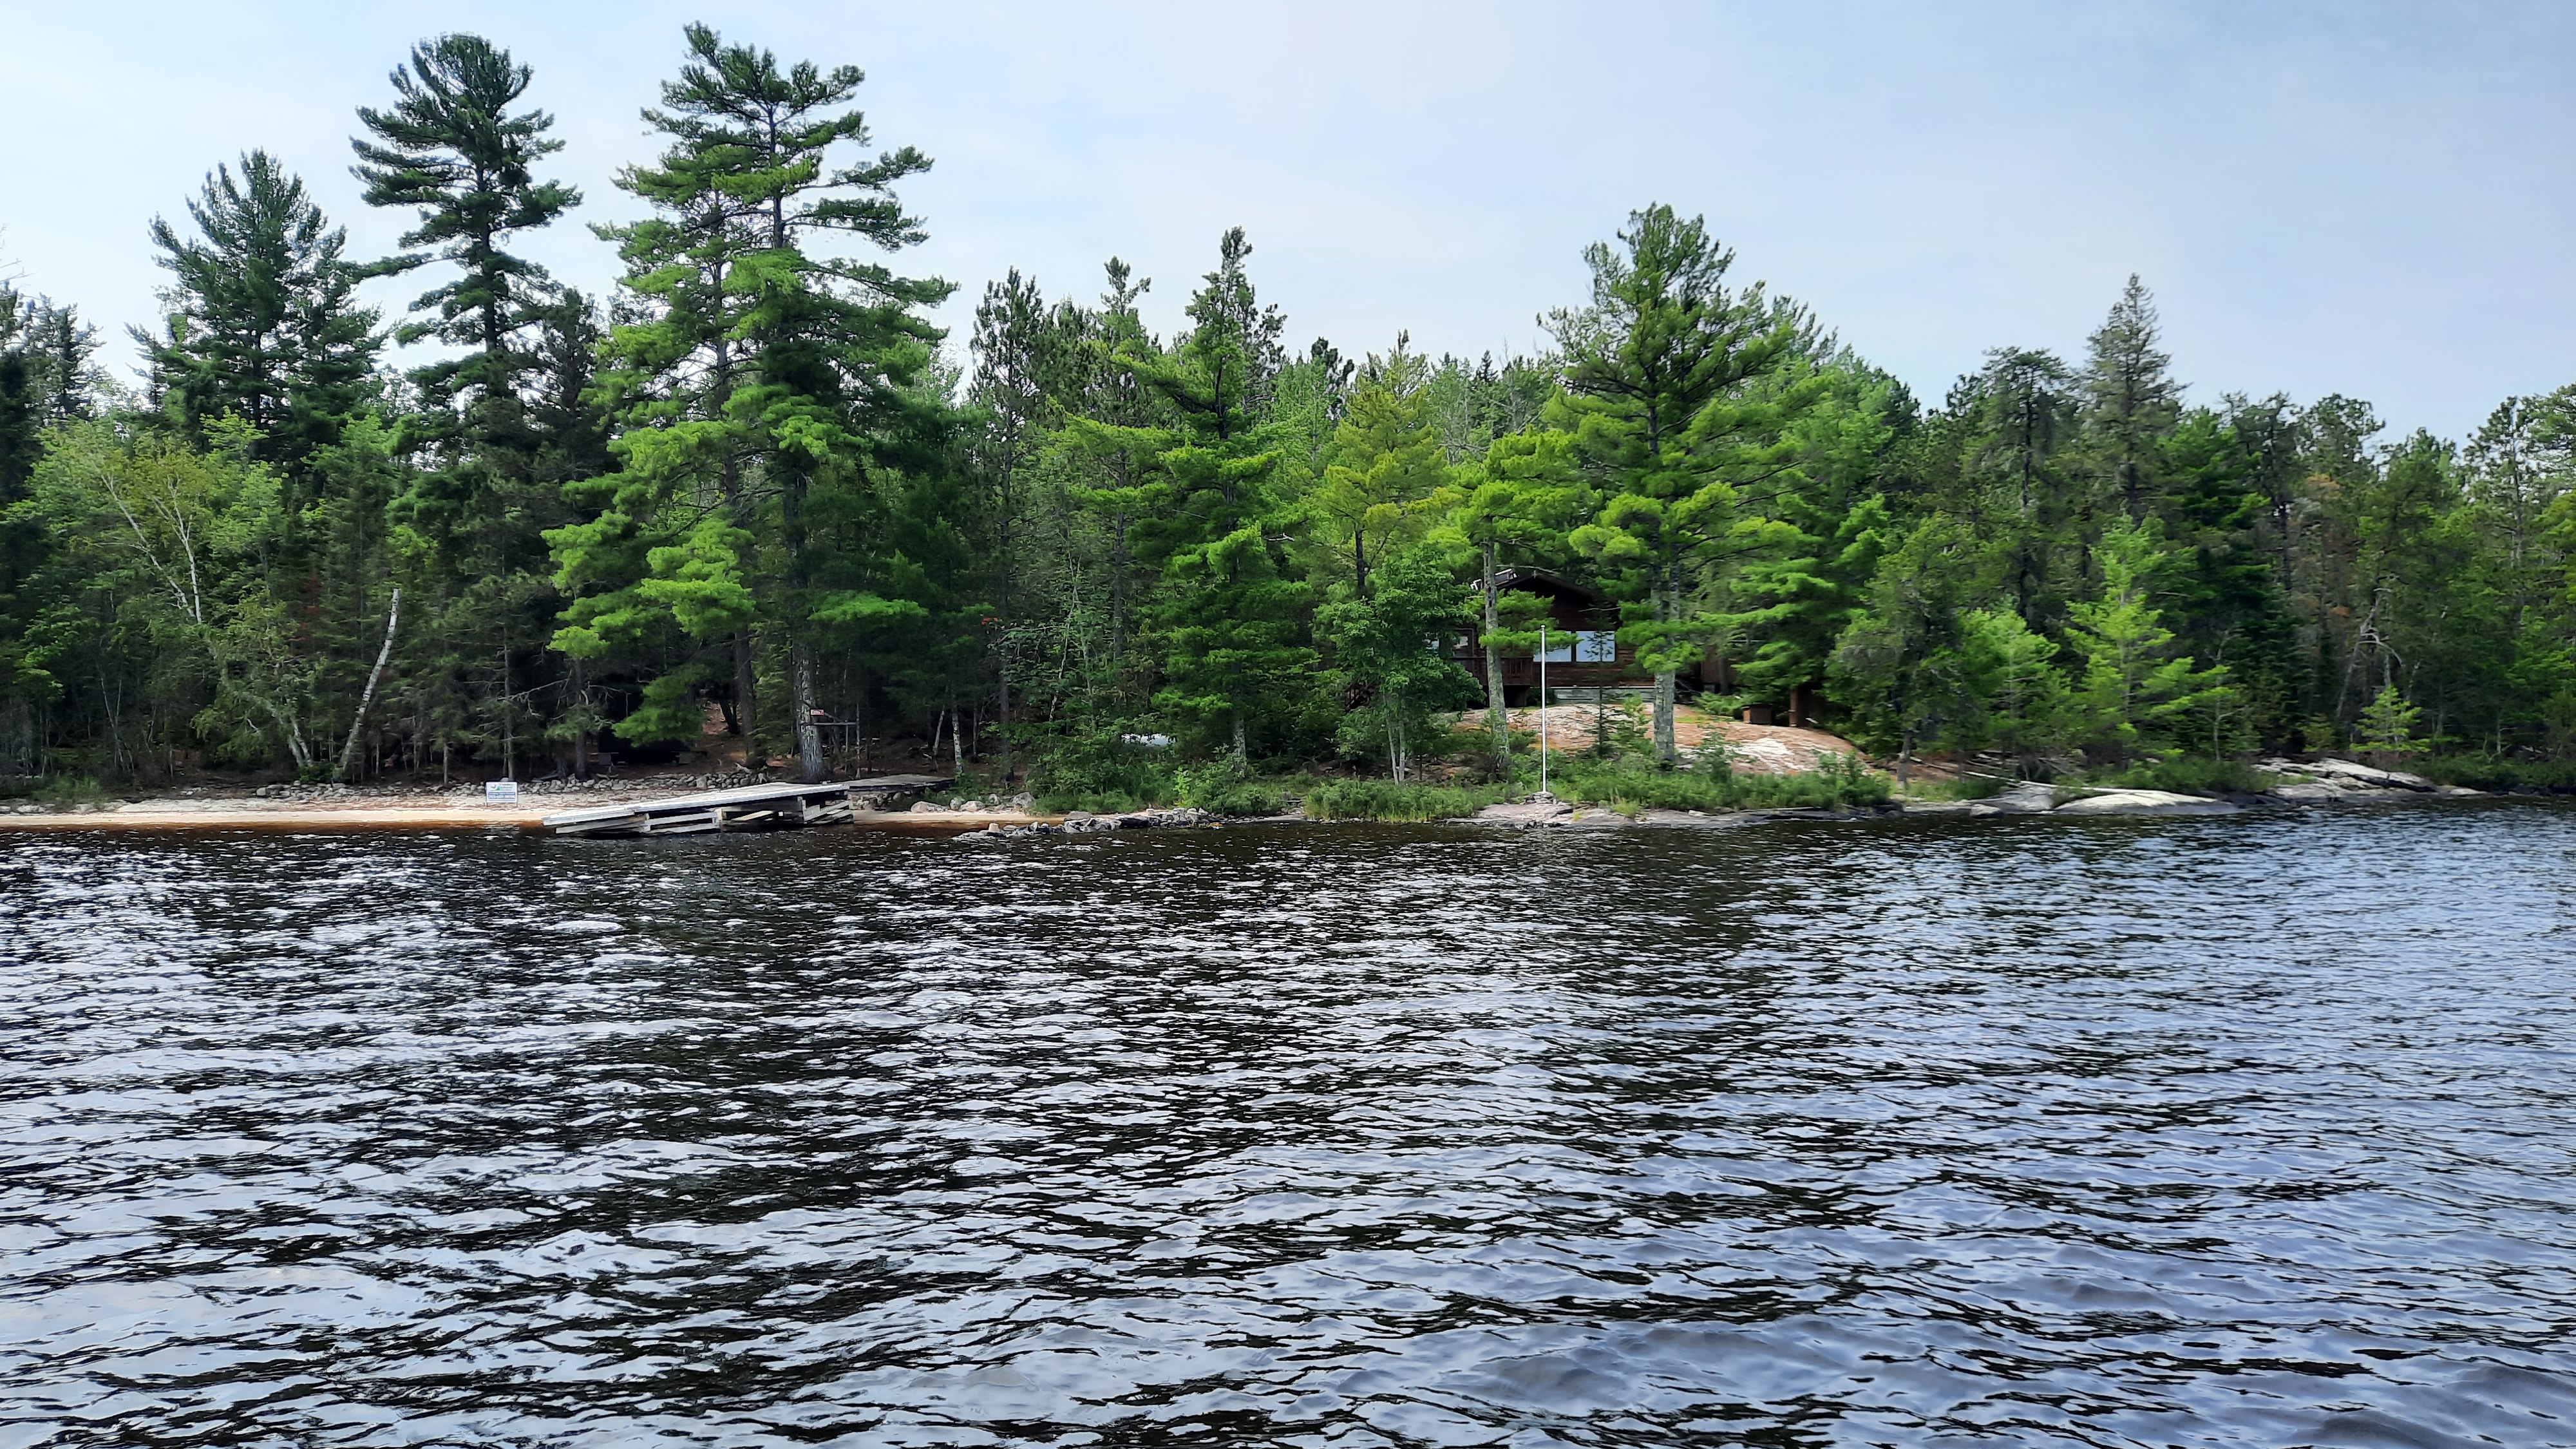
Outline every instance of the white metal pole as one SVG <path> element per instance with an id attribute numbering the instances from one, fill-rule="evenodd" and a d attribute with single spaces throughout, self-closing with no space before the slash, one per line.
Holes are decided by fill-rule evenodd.
<path id="1" fill-rule="evenodd" d="M 1548 650 L 1547 625 L 1542 620 L 1540 647 L 1538 659 L 1539 695 L 1539 730 L 1542 758 L 1542 795 L 1549 795 L 1548 698 L 1546 684 L 1546 666 Z"/>

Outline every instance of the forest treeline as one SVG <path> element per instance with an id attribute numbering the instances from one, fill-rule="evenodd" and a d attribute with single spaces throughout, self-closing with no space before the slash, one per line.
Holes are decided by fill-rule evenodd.
<path id="1" fill-rule="evenodd" d="M 1534 622 L 1494 573 L 1537 566 L 1601 589 L 1655 686 L 1651 749 L 1674 759 L 1673 701 L 1717 678 L 1721 707 L 1815 697 L 1826 724 L 1879 751 L 1989 750 L 2027 763 L 2352 746 L 2558 757 L 2576 746 L 2576 619 L 2571 617 L 2576 388 L 2504 400 L 2467 440 L 2392 436 L 2358 399 L 2188 398 L 2160 344 L 2152 296 L 2133 278 L 2078 358 L 2003 346 L 1931 404 L 1844 346 L 1824 318 L 1753 281 L 1700 220 L 1649 205 L 1589 252 L 1590 292 L 1544 314 L 1545 355 L 1428 358 L 1399 331 L 1373 348 L 1292 347 L 1240 229 L 1219 238 L 1178 331 L 1158 336 L 1138 311 L 1151 283 L 1112 258 L 1097 281 L 1052 297 L 1017 272 L 987 285 L 964 340 L 928 320 L 953 287 L 903 264 L 926 230 L 899 195 L 931 159 L 871 139 L 854 68 L 789 63 L 696 26 L 648 121 L 664 149 L 616 177 L 647 217 L 594 230 L 624 266 L 614 296 L 583 296 L 522 255 L 529 234 L 576 219 L 583 197 L 547 176 L 560 146 L 525 65 L 472 34 L 424 41 L 355 123 L 364 201 L 405 219 L 399 254 L 361 258 L 297 177 L 259 149 L 225 161 L 143 237 L 167 272 L 160 326 L 135 332 L 140 383 L 110 382 L 94 327 L 25 289 L 0 297 L 0 773 L 156 782 L 205 766 L 351 779 L 400 772 L 587 770 L 724 731 L 788 770 L 844 769 L 855 740 L 912 737 L 999 770 L 1082 776 L 1129 734 L 1171 734 L 1186 758 L 1243 766 L 1333 760 L 1393 773 L 1462 739 L 1470 762 L 1505 751 L 1498 671 L 1427 647 L 1442 637 L 1525 651 Z M 390 347 L 427 341 L 438 360 L 396 370 Z M 1489 732 L 1452 735 L 1454 712 L 1482 709 Z"/>

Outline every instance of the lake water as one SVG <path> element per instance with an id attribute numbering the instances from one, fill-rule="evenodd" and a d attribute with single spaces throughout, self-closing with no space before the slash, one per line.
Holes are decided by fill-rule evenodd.
<path id="1" fill-rule="evenodd" d="M 0 1445 L 1619 1444 L 2527 1445 L 2576 1442 L 2576 809 L 2500 800 L 2192 821 L 1927 820 L 1584 835 L 1270 826 L 989 845 L 849 832 L 623 842 L 445 834 L 0 837 Z"/>

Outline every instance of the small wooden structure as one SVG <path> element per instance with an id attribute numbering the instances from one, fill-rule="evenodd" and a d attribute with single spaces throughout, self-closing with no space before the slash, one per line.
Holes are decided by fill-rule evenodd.
<path id="1" fill-rule="evenodd" d="M 1498 592 L 1526 593 L 1544 599 L 1551 635 L 1546 671 L 1549 690 L 1641 690 L 1652 686 L 1656 676 L 1637 661 L 1634 645 L 1619 642 L 1620 610 L 1597 587 L 1541 568 L 1514 566 L 1497 570 L 1492 578 Z M 1498 660 L 1506 705 L 1517 707 L 1536 702 L 1541 670 L 1532 650 L 1500 650 Z M 1749 703 L 1742 716 L 1748 722 L 1768 725 L 1784 714 L 1791 727 L 1804 726 L 1815 711 L 1812 687 L 1801 686 L 1790 689 L 1784 709 L 1770 702 Z M 1485 681 L 1483 652 L 1474 632 L 1451 637 L 1445 654 L 1481 686 Z M 1695 688 L 1726 690 L 1737 684 L 1736 672 L 1721 659 L 1705 656 L 1683 676 Z"/>
<path id="2" fill-rule="evenodd" d="M 918 793 L 954 783 L 950 777 L 891 776 L 839 782 L 761 784 L 650 801 L 632 802 L 567 811 L 544 817 L 541 824 L 561 835 L 654 835 L 849 823 L 855 799 L 866 799 L 871 805 L 893 796 Z"/>
<path id="3" fill-rule="evenodd" d="M 1550 690 L 1642 687 L 1652 684 L 1653 675 L 1638 667 L 1633 646 L 1617 642 L 1618 609 L 1591 585 L 1544 569 L 1514 566 L 1497 570 L 1493 580 L 1499 592 L 1533 594 L 1545 600 L 1551 637 L 1547 673 Z M 1499 661 L 1506 703 L 1515 707 L 1537 701 L 1540 666 L 1532 650 L 1501 650 Z M 1452 638 L 1447 655 L 1481 685 L 1484 681 L 1483 651 L 1474 632 Z"/>

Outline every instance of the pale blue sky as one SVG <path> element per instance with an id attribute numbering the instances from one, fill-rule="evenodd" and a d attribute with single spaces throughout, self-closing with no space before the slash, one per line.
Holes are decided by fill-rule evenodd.
<path id="1" fill-rule="evenodd" d="M 1320 332 L 1350 352 L 1384 348 L 1400 326 L 1433 351 L 1533 346 L 1536 313 L 1581 296 L 1580 249 L 1648 199 L 1703 213 L 1753 276 L 1812 303 L 1829 325 L 1932 402 L 1992 345 L 2042 345 L 2074 354 L 2133 269 L 2158 294 L 2178 372 L 2202 401 L 2229 389 L 2365 396 L 2393 423 L 2462 434 L 2501 397 L 2576 380 L 2576 252 L 2570 244 L 2576 5 L 2538 4 L 2191 3 L 1403 5 L 727 4 L 90 4 L 13 4 L 0 80 L 0 250 L 25 286 L 74 303 L 118 337 L 110 359 L 132 366 L 121 328 L 152 314 L 148 219 L 172 214 L 215 162 L 263 145 L 300 169 L 364 256 L 390 248 L 401 221 L 358 206 L 345 137 L 415 37 L 447 28 L 481 31 L 537 68 L 533 98 L 559 117 L 559 175 L 588 193 L 575 223 L 633 215 L 612 174 L 654 150 L 635 114 L 677 64 L 686 19 L 797 57 L 866 67 L 863 101 L 881 144 L 917 144 L 939 163 L 905 193 L 933 233 L 913 264 L 963 284 L 944 320 L 962 322 L 983 282 L 1016 264 L 1055 294 L 1097 292 L 1100 260 L 1116 252 L 1154 279 L 1148 321 L 1168 328 L 1228 223 L 1250 228 L 1257 284 L 1286 310 L 1297 346 Z M 615 258 L 578 223 L 526 242 L 564 280 L 604 289 Z M 371 284 L 391 313 L 419 283 Z"/>

